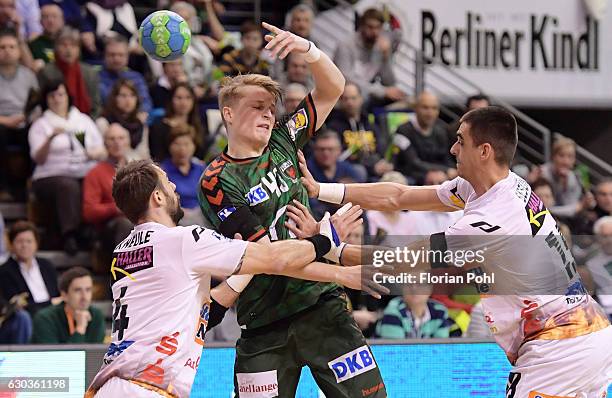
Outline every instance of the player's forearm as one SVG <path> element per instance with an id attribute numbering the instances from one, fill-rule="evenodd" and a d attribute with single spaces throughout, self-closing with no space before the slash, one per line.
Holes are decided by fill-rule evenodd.
<path id="1" fill-rule="evenodd" d="M 321 51 L 319 60 L 310 64 L 310 68 L 315 85 L 314 89 L 316 93 L 316 98 L 320 101 L 333 101 L 334 103 L 339 99 L 343 92 L 345 83 L 345 79 L 342 73 L 329 57 Z"/>
<path id="2" fill-rule="evenodd" d="M 340 277 L 342 270 L 340 266 L 318 262 L 312 262 L 301 268 L 293 269 L 287 269 L 282 275 L 300 279 L 322 282 L 332 282 L 341 283 Z"/>
<path id="3" fill-rule="evenodd" d="M 345 185 L 344 203 L 350 202 L 356 205 L 360 205 L 363 209 L 385 211 L 395 211 L 400 210 L 399 198 L 410 188 L 401 184 L 386 182 L 381 183 L 349 184 Z"/>
<path id="4" fill-rule="evenodd" d="M 372 253 L 376 248 L 375 246 L 357 245 L 349 245 L 351 244 L 345 246 L 342 252 L 341 259 L 341 264 L 345 266 L 353 266 L 363 264 L 371 264 Z"/>
<path id="5" fill-rule="evenodd" d="M 211 290 L 210 294 L 212 299 L 224 307 L 227 308 L 231 307 L 239 297 L 239 293 L 235 291 L 224 281 Z"/>
<path id="6" fill-rule="evenodd" d="M 345 185 L 344 198 L 343 203 L 350 202 L 363 208 L 368 210 L 389 211 L 407 210 L 422 211 L 455 211 L 456 209 L 447 206 L 442 203 L 438 197 L 436 186 L 410 186 L 394 183 L 385 182 L 383 183 L 349 184 Z"/>

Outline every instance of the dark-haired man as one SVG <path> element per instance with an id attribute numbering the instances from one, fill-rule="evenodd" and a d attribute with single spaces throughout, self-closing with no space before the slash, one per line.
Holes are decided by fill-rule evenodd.
<path id="1" fill-rule="evenodd" d="M 513 365 L 507 385 L 507 397 L 555 396 L 604 397 L 612 374 L 612 352 L 608 349 L 612 336 L 612 328 L 603 310 L 587 293 L 576 270 L 575 262 L 551 214 L 525 180 L 509 170 L 517 145 L 517 125 L 513 116 L 502 108 L 486 107 L 468 112 L 462 119 L 451 153 L 456 157 L 458 177 L 439 186 L 413 187 L 390 183 L 340 185 L 318 184 L 309 176 L 303 180 L 312 196 L 335 203 L 350 201 L 366 208 L 384 211 L 413 210 L 448 211 L 464 209 L 464 216 L 442 233 L 432 235 L 430 242 L 418 242 L 426 249 L 449 251 L 455 253 L 480 250 L 484 260 L 470 265 L 495 276 L 495 283 L 477 286 L 483 295 L 482 304 L 489 328 Z M 302 166 L 305 175 L 309 172 Z"/>
<path id="2" fill-rule="evenodd" d="M 211 274 L 222 276 L 246 273 L 282 274 L 325 281 L 333 281 L 353 287 L 361 287 L 361 267 L 341 267 L 312 261 L 322 257 L 335 247 L 330 238 L 333 229 L 330 224 L 325 236 L 320 234 L 304 241 L 289 241 L 265 244 L 225 238 L 217 232 L 197 226 L 176 227 L 183 214 L 175 186 L 161 169 L 150 161 L 143 160 L 130 163 L 117 171 L 113 186 L 113 197 L 118 207 L 135 226 L 130 235 L 115 248 L 110 269 L 113 298 L 113 317 L 112 342 L 103 360 L 104 364 L 90 386 L 86 397 L 161 396 L 188 396 L 198 367 L 185 364 L 199 364 L 205 330 L 209 322 L 211 327 L 220 321 L 217 310 L 218 304 L 210 301 Z"/>
<path id="3" fill-rule="evenodd" d="M 33 320 L 33 326 L 32 343 L 37 344 L 92 343 L 103 343 L 105 333 L 104 316 L 100 310 L 91 306 L 93 281 L 90 273 L 87 269 L 80 267 L 73 267 L 62 274 L 59 281 L 59 288 L 63 302 L 46 308 L 38 312 Z"/>
<path id="4" fill-rule="evenodd" d="M 338 45 L 333 58 L 334 62 L 349 80 L 357 82 L 366 100 L 378 102 L 392 102 L 403 100 L 407 94 L 396 85 L 396 79 L 392 67 L 392 53 L 390 40 L 382 34 L 384 19 L 383 13 L 376 9 L 372 8 L 365 11 L 360 18 L 358 24 L 358 32 L 347 41 Z"/>

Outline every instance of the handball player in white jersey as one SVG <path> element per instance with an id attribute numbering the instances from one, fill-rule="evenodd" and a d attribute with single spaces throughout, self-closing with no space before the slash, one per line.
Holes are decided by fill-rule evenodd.
<path id="1" fill-rule="evenodd" d="M 340 243 L 326 235 L 316 235 L 305 240 L 288 240 L 265 244 L 228 239 L 214 231 L 197 226 L 177 227 L 182 214 L 175 188 L 161 169 L 150 161 L 131 162 L 118 171 L 113 184 L 113 197 L 118 207 L 136 225 L 130 235 L 115 248 L 110 272 L 113 297 L 113 313 L 112 342 L 103 360 L 103 364 L 87 392 L 85 397 L 188 397 L 198 366 L 207 366 L 200 359 L 206 327 L 219 322 L 224 312 L 215 301 L 210 301 L 210 274 L 221 275 L 269 273 L 328 282 L 336 282 L 352 288 L 360 288 L 362 267 L 341 267 L 312 261 L 322 257 Z M 375 294 L 387 290 L 377 285 L 368 283 L 362 289 Z"/>
<path id="2" fill-rule="evenodd" d="M 499 294 L 482 294 L 482 304 L 489 328 L 513 365 L 506 388 L 506 398 L 544 398 L 551 397 L 604 398 L 612 378 L 612 327 L 600 306 L 586 293 L 575 268 L 574 260 L 551 215 L 525 181 L 509 170 L 517 147 L 517 125 L 513 116 L 501 108 L 485 107 L 463 115 L 451 153 L 456 157 L 458 177 L 439 186 L 412 187 L 390 183 L 360 184 L 318 184 L 309 174 L 302 157 L 300 166 L 304 175 L 303 182 L 312 197 L 332 203 L 352 202 L 364 208 L 382 211 L 412 210 L 431 211 L 451 211 L 462 209 L 465 215 L 443 233 L 432 235 L 424 249 L 440 250 L 483 249 L 485 258 L 482 264 L 486 272 L 495 273 L 495 283 L 500 285 Z"/>

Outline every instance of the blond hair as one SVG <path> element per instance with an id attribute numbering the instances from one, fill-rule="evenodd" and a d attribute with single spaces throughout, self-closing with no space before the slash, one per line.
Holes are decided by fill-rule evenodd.
<path id="1" fill-rule="evenodd" d="M 241 89 L 245 86 L 255 86 L 263 88 L 271 94 L 277 102 L 281 97 L 281 88 L 279 83 L 278 83 L 268 76 L 257 74 L 245 74 L 232 77 L 225 77 L 221 82 L 221 88 L 218 97 L 218 104 L 223 119 L 223 107 L 227 106 L 231 106 L 241 98 L 242 98 Z"/>
<path id="2" fill-rule="evenodd" d="M 576 149 L 576 142 L 572 139 L 565 137 L 561 137 L 557 139 L 556 139 L 554 143 L 552 148 L 552 152 L 553 156 L 556 155 L 566 148 L 570 148 L 575 151 Z"/>

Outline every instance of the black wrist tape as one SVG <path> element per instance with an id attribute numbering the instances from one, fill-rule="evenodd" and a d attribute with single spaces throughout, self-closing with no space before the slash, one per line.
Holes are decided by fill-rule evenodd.
<path id="1" fill-rule="evenodd" d="M 304 239 L 310 241 L 314 245 L 316 256 L 314 261 L 321 261 L 326 254 L 331 250 L 331 243 L 329 239 L 325 236 L 321 234 L 318 234 Z"/>

